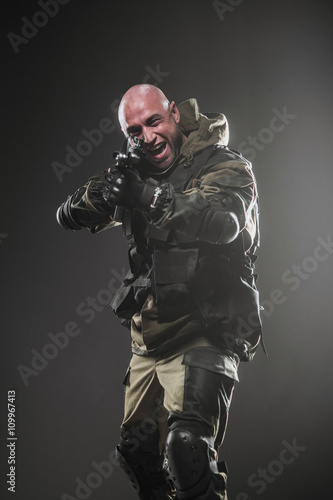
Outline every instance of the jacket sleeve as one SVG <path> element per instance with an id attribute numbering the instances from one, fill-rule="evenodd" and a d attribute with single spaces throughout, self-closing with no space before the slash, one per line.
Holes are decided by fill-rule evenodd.
<path id="1" fill-rule="evenodd" d="M 102 180 L 106 172 L 103 172 L 93 177 L 91 177 L 85 185 L 81 187 L 61 205 L 57 211 L 57 221 L 64 229 L 73 230 L 79 230 L 85 227 L 94 234 L 108 228 L 121 224 L 115 221 L 115 207 L 106 202 L 103 197 L 102 184 Z"/>
<path id="2" fill-rule="evenodd" d="M 246 230 L 252 241 L 256 230 L 255 226 L 254 207 L 256 203 L 257 195 L 256 183 L 250 165 L 244 161 L 230 160 L 213 166 L 204 171 L 199 180 L 195 180 L 195 188 L 182 192 L 176 192 L 171 184 L 165 183 L 160 186 L 161 190 L 160 201 L 153 216 L 153 222 L 157 227 L 177 231 L 186 235 L 191 238 L 218 244 L 227 244 L 234 240 L 240 232 Z"/>

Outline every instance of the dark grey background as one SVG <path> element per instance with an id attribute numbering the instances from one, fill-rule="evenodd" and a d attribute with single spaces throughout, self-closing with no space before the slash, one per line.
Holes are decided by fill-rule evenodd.
<path id="1" fill-rule="evenodd" d="M 66 146 L 74 148 L 85 138 L 81 131 L 95 129 L 104 117 L 116 123 L 116 101 L 130 85 L 142 82 L 150 69 L 159 69 L 159 81 L 148 79 L 178 103 L 190 97 L 197 97 L 202 111 L 222 111 L 229 118 L 231 147 L 240 147 L 252 158 L 260 192 L 262 244 L 258 266 L 261 299 L 266 308 L 264 322 L 268 359 L 260 350 L 252 364 L 240 367 L 241 384 L 237 384 L 226 441 L 222 453 L 230 468 L 229 491 L 230 500 L 331 499 L 332 377 L 332 248 L 315 253 L 319 238 L 329 242 L 332 236 L 332 43 L 330 1 L 301 1 L 227 0 L 225 13 L 219 16 L 212 1 L 70 1 L 15 53 L 6 35 L 11 32 L 21 35 L 23 15 L 30 21 L 41 8 L 36 1 L 13 1 L 2 4 L 3 138 L 0 235 L 2 310 L 1 474 L 4 484 L 8 470 L 6 443 L 6 390 L 16 389 L 17 443 L 17 494 L 10 494 L 3 483 L 1 497 L 29 500 L 67 500 L 75 498 L 130 500 L 136 497 L 117 466 L 107 478 L 96 476 L 92 463 L 106 462 L 118 439 L 123 404 L 122 381 L 130 356 L 130 338 L 105 304 L 108 295 L 101 291 L 126 267 L 126 247 L 119 228 L 93 237 L 87 232 L 67 233 L 56 224 L 55 213 L 60 203 L 90 176 L 112 164 L 111 153 L 120 146 L 121 136 L 117 130 L 103 136 L 103 141 L 59 182 L 51 164 L 55 161 L 65 164 Z M 32 348 L 41 353 L 51 341 L 47 334 L 63 332 L 68 322 L 75 322 L 81 332 L 63 349 L 47 351 L 55 357 L 23 382 L 17 366 L 32 368 Z M 282 466 L 279 457 L 287 443 L 300 447 L 293 462 Z M 98 298 L 99 313 L 81 315 L 76 309 L 90 298 Z M 88 476 L 97 486 L 78 497 L 76 478 L 86 483 Z M 274 111 L 286 109 L 289 123 L 272 122 Z M 268 479 L 258 484 L 259 469 L 268 469 Z M 250 152 L 249 136 L 261 138 Z M 281 131 L 266 131 L 272 123 L 281 125 Z"/>

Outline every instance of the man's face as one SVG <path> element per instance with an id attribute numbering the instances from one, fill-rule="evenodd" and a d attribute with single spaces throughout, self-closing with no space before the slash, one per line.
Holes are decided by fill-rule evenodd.
<path id="1" fill-rule="evenodd" d="M 122 115 L 121 124 L 123 132 L 131 138 L 137 137 L 143 139 L 144 143 L 143 148 L 147 159 L 160 171 L 167 169 L 173 162 L 178 155 L 185 138 L 178 126 L 180 118 L 178 110 L 174 102 L 170 103 L 160 101 L 155 95 L 148 94 L 144 96 L 140 95 L 136 98 L 132 98 L 125 104 Z"/>

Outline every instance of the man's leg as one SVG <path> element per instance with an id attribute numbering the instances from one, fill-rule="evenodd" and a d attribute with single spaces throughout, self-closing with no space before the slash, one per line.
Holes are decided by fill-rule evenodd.
<path id="1" fill-rule="evenodd" d="M 125 414 L 121 429 L 121 438 L 117 448 L 116 454 L 119 462 L 141 499 L 146 500 L 168 500 L 174 498 L 170 484 L 167 480 L 163 465 L 164 456 L 161 450 L 161 442 L 165 442 L 167 430 L 167 413 L 162 404 L 163 398 L 163 390 L 156 375 L 155 358 L 148 358 L 134 355 L 131 361 L 129 370 L 125 379 Z"/>
<path id="2" fill-rule="evenodd" d="M 157 373 L 161 384 L 165 391 L 164 405 L 170 414 L 168 421 L 169 432 L 166 444 L 166 459 L 169 476 L 177 490 L 177 500 L 223 500 L 227 499 L 226 490 L 226 471 L 223 464 L 217 464 L 217 449 L 223 438 L 224 434 L 234 385 L 234 381 L 223 374 L 224 355 L 217 349 L 211 346 L 200 346 L 189 350 L 183 355 L 167 360 L 160 360 L 157 366 Z M 181 394 L 181 403 L 177 398 Z"/>

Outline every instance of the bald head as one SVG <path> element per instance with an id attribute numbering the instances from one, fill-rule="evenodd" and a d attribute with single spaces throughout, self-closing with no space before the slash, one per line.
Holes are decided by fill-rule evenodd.
<path id="1" fill-rule="evenodd" d="M 118 117 L 122 131 L 126 135 L 126 113 L 128 109 L 133 107 L 140 108 L 138 107 L 144 108 L 148 103 L 156 109 L 162 109 L 166 112 L 170 105 L 170 103 L 163 92 L 156 86 L 148 84 L 138 84 L 131 87 L 123 96 L 118 109 Z"/>
<path id="2" fill-rule="evenodd" d="M 143 139 L 144 149 L 146 156 L 154 166 L 160 170 L 168 168 L 179 154 L 181 146 L 186 138 L 179 128 L 180 116 L 178 109 L 174 102 L 170 103 L 162 91 L 155 86 L 146 84 L 140 84 L 132 87 L 125 93 L 119 106 L 118 116 L 121 128 L 126 137 L 134 144 L 134 137 Z"/>

